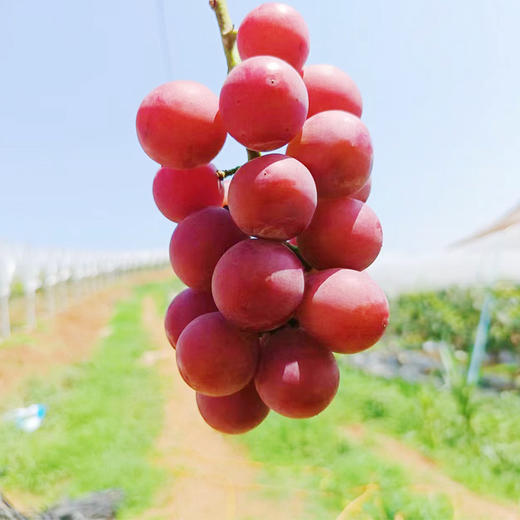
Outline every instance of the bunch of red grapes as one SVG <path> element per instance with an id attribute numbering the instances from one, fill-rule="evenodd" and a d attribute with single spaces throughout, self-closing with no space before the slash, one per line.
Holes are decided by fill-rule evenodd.
<path id="1" fill-rule="evenodd" d="M 386 295 L 364 271 L 376 258 L 382 245 L 382 228 L 376 215 L 365 202 L 369 194 L 373 151 L 369 132 L 361 120 L 362 102 L 358 88 L 348 75 L 333 65 L 304 65 L 309 51 L 309 31 L 301 15 L 286 4 L 266 3 L 248 13 L 238 30 L 237 45 L 242 61 L 229 72 L 218 98 L 206 87 L 193 81 L 173 81 L 159 86 L 144 98 L 137 115 L 137 133 L 144 151 L 161 165 L 152 185 L 157 208 L 169 219 L 178 223 L 171 238 L 170 255 L 173 271 L 188 287 L 171 301 L 165 320 L 166 334 L 176 352 L 177 367 L 186 383 L 196 391 L 196 401 L 203 419 L 214 428 L 225 433 L 241 433 L 256 427 L 271 409 L 289 418 L 309 418 L 324 410 L 336 394 L 340 376 L 333 352 L 351 354 L 369 348 L 384 334 L 389 314 Z M 221 149 L 228 133 L 248 149 L 250 159 L 235 172 L 226 192 L 224 173 L 210 163 Z M 285 153 L 256 154 L 275 150 L 287 145 Z"/>

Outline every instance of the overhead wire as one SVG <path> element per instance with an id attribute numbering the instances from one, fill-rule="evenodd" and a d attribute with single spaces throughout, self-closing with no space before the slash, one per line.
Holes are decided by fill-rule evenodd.
<path id="1" fill-rule="evenodd" d="M 159 40 L 165 68 L 169 81 L 173 77 L 172 56 L 171 58 L 170 46 L 166 21 L 166 15 L 165 0 L 156 0 L 156 12 L 157 16 Z"/>

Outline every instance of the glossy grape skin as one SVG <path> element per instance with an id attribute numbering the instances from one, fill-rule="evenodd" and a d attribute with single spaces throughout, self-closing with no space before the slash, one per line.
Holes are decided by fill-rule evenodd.
<path id="1" fill-rule="evenodd" d="M 339 371 L 333 354 L 322 346 L 314 339 L 301 330 L 287 327 L 276 332 L 270 336 L 261 350 L 261 357 L 257 373 L 255 377 L 255 385 L 261 398 L 270 408 L 284 416 L 295 418 L 305 418 L 314 416 L 326 408 L 335 396 L 339 383 Z"/>
<path id="2" fill-rule="evenodd" d="M 363 202 L 367 201 L 371 192 L 372 182 L 371 177 L 369 177 L 368 181 L 364 184 L 362 188 L 350 195 L 350 197 L 359 200 Z"/>
<path id="3" fill-rule="evenodd" d="M 247 14 L 238 29 L 237 42 L 239 53 L 243 60 L 254 56 L 265 55 L 275 56 L 287 62 L 297 70 L 301 69 L 308 57 L 310 44 L 309 30 L 303 17 L 293 8 L 287 4 L 273 2 L 260 5 Z"/>
<path id="4" fill-rule="evenodd" d="M 380 221 L 372 209 L 361 201 L 347 197 L 335 199 L 320 199 L 310 225 L 298 236 L 297 241 L 300 252 L 307 262 L 317 269 L 323 269 L 337 267 L 359 270 L 364 270 L 375 260 L 381 250 L 383 237 Z"/>
<path id="5" fill-rule="evenodd" d="M 210 163 L 218 153 L 224 144 L 226 135 L 218 109 L 218 97 L 204 85 L 191 81 L 172 81 L 156 88 L 145 97 L 137 112 L 136 125 L 138 138 L 143 149 L 151 158 L 162 166 L 179 169 L 187 169 Z"/>
<path id="6" fill-rule="evenodd" d="M 230 323 L 218 312 L 213 312 L 201 315 L 188 324 L 179 337 L 176 350 L 177 366 L 182 377 L 189 386 L 202 394 L 216 396 L 230 395 L 245 387 L 253 378 L 256 370 L 259 352 L 259 341 L 256 335 L 242 331 Z"/>
<path id="7" fill-rule="evenodd" d="M 367 349 L 378 341 L 384 333 L 389 320 L 389 310 L 387 298 L 380 287 L 364 272 L 346 269 L 328 269 L 307 275 L 305 292 L 303 300 L 297 311 L 296 316 L 301 327 L 326 347 L 335 352 L 352 354 Z"/>
<path id="8" fill-rule="evenodd" d="M 157 173 L 154 179 L 152 188 L 154 200 L 158 208 L 165 217 L 175 222 L 179 222 L 192 213 L 209 206 L 222 206 L 224 198 L 224 189 L 216 174 L 216 169 L 211 163 L 192 169 L 181 170 L 163 167 Z"/>
<path id="9" fill-rule="evenodd" d="M 210 292 L 196 290 L 187 288 L 175 296 L 168 307 L 165 316 L 164 324 L 167 338 L 174 349 L 179 336 L 186 326 L 198 316 L 211 312 L 216 312 L 217 309 Z"/>
<path id="10" fill-rule="evenodd" d="M 332 65 L 322 64 L 308 65 L 303 68 L 303 80 L 307 88 L 309 99 L 309 108 L 307 117 L 311 117 L 317 113 L 329 110 L 341 110 L 349 112 L 358 117 L 362 116 L 362 100 L 360 92 L 357 86 L 351 78 L 339 68 Z"/>
<path id="11" fill-rule="evenodd" d="M 304 287 L 304 275 L 301 262 L 288 248 L 280 243 L 258 239 L 249 239 L 236 244 L 225 253 L 216 265 L 212 282 L 212 293 L 218 309 L 227 319 L 239 327 L 247 330 L 258 331 L 271 330 L 283 324 L 290 318 L 301 301 Z"/>
<path id="12" fill-rule="evenodd" d="M 260 424 L 269 413 L 269 409 L 261 400 L 255 388 L 253 380 L 248 385 L 241 390 L 228 396 L 216 397 L 209 396 L 198 393 L 196 395 L 197 406 L 201 415 L 207 424 L 216 430 L 228 434 L 241 434 L 254 428 Z"/>
<path id="13" fill-rule="evenodd" d="M 227 131 L 240 143 L 250 149 L 258 151 L 267 151 L 276 149 L 288 143 L 300 130 L 307 116 L 308 104 L 308 94 L 302 79 L 295 69 L 282 60 L 271 56 L 257 56 L 246 60 L 234 67 L 227 77 L 221 90 L 219 105 L 223 123 Z"/>
<path id="14" fill-rule="evenodd" d="M 247 234 L 267 239 L 286 240 L 299 234 L 308 226 L 314 213 L 317 201 L 316 187 L 312 176 L 305 166 L 293 158 L 280 154 L 270 154 L 252 160 L 243 165 L 234 176 L 229 189 L 229 208 L 233 219 L 240 229 Z"/>
<path id="15" fill-rule="evenodd" d="M 232 246 L 238 242 L 247 238 L 234 223 L 228 211 L 222 208 L 208 207 L 190 215 L 177 225 L 170 242 L 170 260 L 174 271 L 181 280 L 191 288 L 209 291 L 211 287 L 211 279 L 215 266 L 222 255 Z"/>
<path id="16" fill-rule="evenodd" d="M 289 143 L 286 153 L 302 162 L 309 169 L 315 180 L 319 198 L 331 198 L 348 196 L 361 188 L 368 179 L 371 171 L 373 152 L 369 133 L 366 127 L 358 117 L 343 111 L 333 110 L 319 113 L 307 119 L 300 133 Z"/>

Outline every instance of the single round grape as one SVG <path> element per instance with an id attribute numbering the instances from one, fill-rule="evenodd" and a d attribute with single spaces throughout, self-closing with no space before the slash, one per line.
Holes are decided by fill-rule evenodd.
<path id="1" fill-rule="evenodd" d="M 298 134 L 306 118 L 308 106 L 308 95 L 302 79 L 296 70 L 282 60 L 271 56 L 257 56 L 246 60 L 234 67 L 225 81 L 220 94 L 220 111 L 225 128 L 238 142 L 250 149 L 258 151 L 267 151 L 276 149 L 286 144 Z"/>
<path id="2" fill-rule="evenodd" d="M 373 152 L 369 133 L 366 127 L 358 117 L 343 111 L 333 110 L 319 113 L 307 119 L 302 130 L 289 144 L 286 153 L 302 162 L 310 171 L 315 180 L 319 198 L 329 198 L 347 196 L 361 188 L 368 179 L 371 170 Z"/>
<path id="3" fill-rule="evenodd" d="M 203 314 L 217 311 L 217 309 L 210 292 L 196 290 L 187 288 L 175 296 L 168 307 L 165 317 L 164 324 L 167 338 L 174 349 L 179 336 L 186 326 L 197 317 Z"/>
<path id="4" fill-rule="evenodd" d="M 304 18 L 292 7 L 282 3 L 266 3 L 259 6 L 246 15 L 238 30 L 237 43 L 239 53 L 242 59 L 263 55 L 275 56 L 287 62 L 297 70 L 300 70 L 308 57 L 310 44 L 309 31 Z"/>
<path id="5" fill-rule="evenodd" d="M 300 252 L 307 261 L 315 268 L 322 269 L 337 267 L 360 270 L 367 268 L 377 257 L 381 249 L 383 236 L 380 221 L 372 209 L 361 201 L 347 197 L 335 199 L 320 199 L 310 225 L 298 236 L 297 241 Z"/>
<path id="6" fill-rule="evenodd" d="M 211 278 L 216 264 L 225 251 L 238 242 L 247 238 L 234 223 L 228 211 L 222 208 L 209 207 L 191 214 L 178 224 L 171 238 L 169 252 L 173 270 L 182 281 L 191 288 L 209 291 L 211 287 Z"/>
<path id="7" fill-rule="evenodd" d="M 305 166 L 295 159 L 281 154 L 271 154 L 254 159 L 243 165 L 234 176 L 229 189 L 229 207 L 232 218 L 241 230 L 248 234 L 266 239 L 283 240 L 296 236 L 304 230 L 310 222 L 316 206 L 317 200 L 316 188 L 313 177 Z"/>
<path id="8" fill-rule="evenodd" d="M 342 110 L 351 113 L 361 118 L 362 110 L 362 100 L 360 92 L 353 80 L 344 72 L 340 69 L 332 65 L 322 64 L 308 65 L 303 68 L 303 80 L 307 88 L 309 99 L 309 105 L 308 118 L 318 113 L 329 110 Z"/>
<path id="9" fill-rule="evenodd" d="M 199 392 L 207 395 L 218 396 L 229 395 L 242 389 L 254 376 L 257 366 L 259 351 L 259 341 L 256 335 L 242 331 L 230 323 L 218 312 L 213 312 L 196 317 L 182 332 L 177 342 L 176 355 L 177 364 L 180 374 L 189 386 Z"/>
<path id="10" fill-rule="evenodd" d="M 301 262 L 288 248 L 280 243 L 257 239 L 249 239 L 236 244 L 223 255 L 216 265 L 212 281 L 212 293 L 218 309 L 227 319 L 241 328 L 256 331 L 264 331 L 271 330 L 283 324 L 290 318 L 301 301 L 304 288 L 304 275 Z"/>
<path id="11" fill-rule="evenodd" d="M 365 184 L 364 184 L 362 188 L 350 195 L 350 197 L 359 200 L 365 203 L 368 199 L 371 191 L 372 184 L 370 176 L 368 180 Z"/>
<path id="12" fill-rule="evenodd" d="M 138 110 L 136 119 L 137 135 L 143 149 L 151 158 L 162 166 L 180 169 L 193 168 L 211 162 L 223 146 L 226 138 L 226 133 L 218 109 L 218 100 L 215 94 L 203 85 L 192 81 L 172 81 L 156 88 L 145 97 Z"/>
<path id="13" fill-rule="evenodd" d="M 346 269 L 329 269 L 307 275 L 304 298 L 297 312 L 297 318 L 302 328 L 326 347 L 335 352 L 352 354 L 367 349 L 380 339 L 388 325 L 389 313 L 388 301 L 382 289 L 364 272 Z"/>
<path id="14" fill-rule="evenodd" d="M 208 206 L 222 206 L 224 197 L 224 189 L 216 174 L 216 169 L 211 163 L 193 169 L 181 170 L 163 167 L 157 173 L 153 182 L 153 197 L 158 208 L 165 217 L 175 222 L 179 222 L 190 214 Z"/>
<path id="15" fill-rule="evenodd" d="M 256 388 L 263 402 L 273 410 L 285 416 L 295 418 L 305 418 L 314 416 L 326 408 L 336 394 L 339 382 L 339 371 L 333 354 L 322 346 L 314 339 L 301 330 L 287 327 L 272 334 L 261 350 L 260 362 L 255 379 Z"/>
<path id="16" fill-rule="evenodd" d="M 241 434 L 254 428 L 260 424 L 269 413 L 269 409 L 261 400 L 255 388 L 253 380 L 248 385 L 239 391 L 228 396 L 216 397 L 209 396 L 198 393 L 196 395 L 197 405 L 200 413 L 206 423 L 218 431 L 229 434 Z"/>

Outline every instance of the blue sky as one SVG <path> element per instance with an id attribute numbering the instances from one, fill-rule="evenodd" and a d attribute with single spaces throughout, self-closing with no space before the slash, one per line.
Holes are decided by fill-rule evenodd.
<path id="1" fill-rule="evenodd" d="M 171 62 L 170 75 L 161 46 L 159 14 L 156 0 L 68 1 L 0 0 L 0 121 L 0 239 L 28 244 L 89 248 L 117 248 L 166 247 L 173 227 L 156 211 L 150 192 L 156 166 L 140 149 L 135 135 L 134 116 L 140 101 L 149 90 L 170 79 L 192 79 L 204 83 L 217 94 L 227 72 L 214 17 L 206 0 L 164 0 Z M 311 51 L 308 63 L 332 63 L 346 70 L 360 86 L 364 101 L 364 119 L 372 134 L 375 151 L 373 193 L 369 202 L 382 219 L 387 250 L 429 250 L 448 244 L 489 223 L 520 201 L 520 175 L 517 156 L 520 149 L 520 69 L 518 64 L 520 4 L 517 0 L 423 0 L 412 2 L 408 0 L 296 0 L 289 2 L 305 16 L 311 32 Z M 230 139 L 215 162 L 219 168 L 232 167 L 246 160 L 243 149 Z M 248 0 L 227 0 L 235 24 L 259 2 Z"/>

